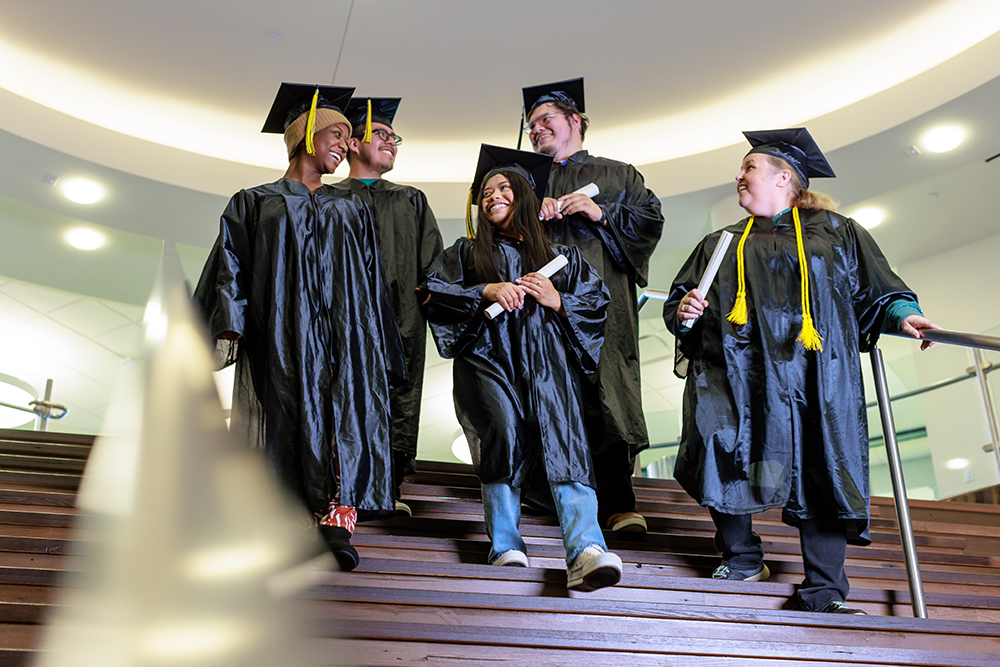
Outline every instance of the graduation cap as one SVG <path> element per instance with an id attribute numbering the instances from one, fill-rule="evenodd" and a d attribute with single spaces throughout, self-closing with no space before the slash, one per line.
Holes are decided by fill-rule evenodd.
<path id="1" fill-rule="evenodd" d="M 482 144 L 474 179 L 470 188 L 469 203 L 467 210 L 467 230 L 471 239 L 473 235 L 471 213 L 471 207 L 486 181 L 498 173 L 514 173 L 525 179 L 540 201 L 544 196 L 553 160 L 552 156 L 491 145 Z"/>
<path id="2" fill-rule="evenodd" d="M 392 127 L 392 122 L 402 98 L 376 98 L 354 97 L 347 106 L 346 114 L 352 125 L 352 129 L 362 125 L 366 126 L 362 140 L 366 143 L 370 143 L 372 136 L 372 122 L 377 122 Z"/>
<path id="3" fill-rule="evenodd" d="M 338 87 L 307 84 L 282 83 L 278 91 L 261 132 L 284 134 L 290 159 L 299 142 L 305 137 L 308 154 L 314 155 L 315 151 L 312 142 L 315 131 L 339 122 L 349 124 L 343 113 L 355 89 L 351 87 Z"/>
<path id="4" fill-rule="evenodd" d="M 535 108 L 541 104 L 549 102 L 561 102 L 571 106 L 581 113 L 585 112 L 583 77 L 573 79 L 524 88 L 522 90 L 524 105 L 524 114 L 526 119 Z"/>
<path id="5" fill-rule="evenodd" d="M 757 153 L 769 155 L 783 159 L 795 169 L 805 189 L 809 187 L 809 177 L 835 177 L 835 174 L 819 147 L 805 128 L 790 128 L 777 130 L 742 132 L 753 148 L 746 155 Z"/>

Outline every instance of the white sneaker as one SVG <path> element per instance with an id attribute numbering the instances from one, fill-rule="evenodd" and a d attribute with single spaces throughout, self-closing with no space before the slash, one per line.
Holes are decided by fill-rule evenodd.
<path id="1" fill-rule="evenodd" d="M 622 561 L 616 554 L 604 551 L 600 546 L 592 545 L 583 550 L 567 569 L 567 588 L 574 591 L 588 592 L 617 584 L 621 580 L 622 568 Z"/>
<path id="2" fill-rule="evenodd" d="M 395 500 L 395 508 L 396 516 L 401 516 L 412 517 L 412 510 L 409 505 L 404 502 L 400 500 Z"/>
<path id="3" fill-rule="evenodd" d="M 503 553 L 495 560 L 490 565 L 499 566 L 528 567 L 528 560 L 525 553 L 516 549 L 512 549 Z"/>

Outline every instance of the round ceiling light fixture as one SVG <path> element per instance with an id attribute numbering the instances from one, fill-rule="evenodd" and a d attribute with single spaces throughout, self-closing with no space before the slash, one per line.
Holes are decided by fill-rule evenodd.
<path id="1" fill-rule="evenodd" d="M 65 236 L 67 242 L 74 247 L 80 250 L 88 251 L 95 250 L 103 246 L 106 241 L 106 237 L 101 233 L 88 228 L 75 228 L 67 232 Z"/>
<path id="2" fill-rule="evenodd" d="M 37 392 L 32 386 L 22 380 L 6 374 L 0 373 L 0 402 L 29 408 L 29 402 L 36 400 Z M 0 428 L 15 428 L 32 422 L 37 416 L 33 413 L 6 407 L 0 405 Z"/>
<path id="3" fill-rule="evenodd" d="M 925 149 L 934 153 L 942 153 L 950 151 L 956 148 L 961 144 L 965 137 L 965 133 L 963 129 L 957 126 L 948 125 L 936 127 L 924 134 L 921 142 Z"/>
<path id="4" fill-rule="evenodd" d="M 947 461 L 945 465 L 948 469 L 959 470 L 968 467 L 970 464 L 970 460 L 963 458 L 954 458 Z"/>
<path id="5" fill-rule="evenodd" d="M 99 184 L 91 180 L 80 178 L 76 178 L 65 181 L 61 188 L 63 193 L 66 198 L 75 203 L 87 205 L 93 204 L 101 200 L 104 196 L 105 192 L 103 187 Z"/>
<path id="6" fill-rule="evenodd" d="M 455 457 L 462 462 L 468 464 L 472 464 L 473 462 L 468 442 L 464 434 L 460 434 L 454 441 L 452 447 L 452 452 Z"/>
<path id="7" fill-rule="evenodd" d="M 882 209 L 875 207 L 866 207 L 857 210 L 850 216 L 866 229 L 871 229 L 877 226 L 883 222 L 885 217 L 885 213 Z"/>

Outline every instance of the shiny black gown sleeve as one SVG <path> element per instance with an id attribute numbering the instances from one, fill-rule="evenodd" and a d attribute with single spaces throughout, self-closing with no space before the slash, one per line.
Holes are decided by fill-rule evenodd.
<path id="1" fill-rule="evenodd" d="M 463 349 L 477 338 L 483 325 L 485 317 L 481 307 L 490 304 L 483 304 L 482 293 L 487 283 L 480 282 L 474 270 L 471 258 L 473 244 L 467 239 L 459 239 L 454 245 L 444 250 L 430 268 L 421 292 L 427 295 L 427 320 L 431 322 L 438 351 L 443 358 L 454 359 L 462 353 Z"/>
<path id="2" fill-rule="evenodd" d="M 624 181 L 612 191 L 603 194 L 597 198 L 604 213 L 601 223 L 595 226 L 596 231 L 621 270 L 630 274 L 635 282 L 641 287 L 647 286 L 649 260 L 661 236 L 664 221 L 659 200 L 652 191 L 645 187 L 643 176 L 631 165 L 627 166 L 620 178 Z"/>

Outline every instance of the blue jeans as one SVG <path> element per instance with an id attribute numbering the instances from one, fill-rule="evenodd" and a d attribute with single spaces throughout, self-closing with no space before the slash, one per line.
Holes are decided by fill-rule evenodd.
<path id="1" fill-rule="evenodd" d="M 597 497 L 594 490 L 577 482 L 549 483 L 557 511 L 566 553 L 566 561 L 569 565 L 586 547 L 595 545 L 607 550 L 597 518 Z M 520 499 L 521 491 L 509 484 L 508 478 L 495 482 L 482 485 L 482 492 L 486 530 L 492 544 L 488 560 L 491 563 L 504 552 L 514 549 L 527 553 L 525 544 L 518 531 L 521 508 Z"/>

